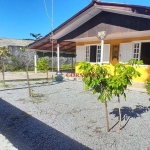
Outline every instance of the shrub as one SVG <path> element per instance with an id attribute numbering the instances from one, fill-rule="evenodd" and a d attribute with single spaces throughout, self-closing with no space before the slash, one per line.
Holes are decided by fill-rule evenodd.
<path id="1" fill-rule="evenodd" d="M 44 58 L 39 59 L 37 65 L 37 69 L 41 72 L 45 72 L 43 73 L 48 72 L 49 68 L 49 60 L 48 59 L 43 57 Z"/>
<path id="2" fill-rule="evenodd" d="M 12 63 L 9 65 L 9 69 L 12 71 L 18 70 L 22 69 L 22 65 L 20 63 L 19 59 L 17 57 L 13 56 L 11 58 Z"/>
<path id="3" fill-rule="evenodd" d="M 62 64 L 60 68 L 62 68 L 64 70 L 71 69 L 72 67 L 72 65 L 70 64 L 63 64 L 63 66 Z M 74 65 L 73 68 L 74 70 Z"/>
<path id="4" fill-rule="evenodd" d="M 146 83 L 146 87 L 147 93 L 148 94 L 150 95 L 150 79 L 148 79 Z"/>

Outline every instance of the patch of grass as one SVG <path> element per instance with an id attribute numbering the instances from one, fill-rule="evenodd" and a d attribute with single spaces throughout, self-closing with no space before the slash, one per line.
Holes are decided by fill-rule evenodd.
<path id="1" fill-rule="evenodd" d="M 44 101 L 42 99 L 41 97 L 32 97 L 32 100 L 30 102 L 34 104 L 38 104 Z"/>
<path id="2" fill-rule="evenodd" d="M 31 90 L 31 97 L 44 97 L 44 94 L 42 93 L 34 93 L 34 90 Z"/>
<path id="3" fill-rule="evenodd" d="M 44 81 L 44 82 L 47 81 L 47 78 L 37 78 L 37 79 L 30 79 L 29 81 Z M 27 81 L 27 79 L 16 79 L 16 80 L 7 80 L 7 82 L 13 82 L 13 81 L 16 81 L 17 82 Z M 52 78 L 48 78 L 48 81 L 51 81 L 52 80 Z M 53 81 L 55 81 L 55 79 L 53 79 Z M 44 80 L 45 80 L 45 81 Z"/>
<path id="4" fill-rule="evenodd" d="M 24 68 L 20 68 L 22 69 L 15 69 L 11 71 L 13 72 L 25 72 L 27 70 Z M 29 67 L 28 70 L 29 72 L 33 72 L 34 71 L 34 67 Z"/>
<path id="5" fill-rule="evenodd" d="M 25 69 L 19 69 L 18 70 L 14 70 L 11 72 L 25 72 Z"/>
<path id="6" fill-rule="evenodd" d="M 0 88 L 10 88 L 11 86 L 10 85 L 1 83 L 0 86 Z"/>
<path id="7" fill-rule="evenodd" d="M 87 126 L 87 129 L 90 129 L 94 126 Z"/>
<path id="8" fill-rule="evenodd" d="M 24 98 L 20 98 L 16 101 L 25 101 L 25 99 Z"/>
<path id="9" fill-rule="evenodd" d="M 61 69 L 64 70 L 71 69 L 72 67 L 72 65 L 70 64 L 63 64 L 62 66 L 61 64 Z M 73 66 L 73 69 L 75 69 L 75 66 Z"/>
<path id="10" fill-rule="evenodd" d="M 96 127 L 93 132 L 99 133 L 100 131 L 101 133 L 101 128 L 100 127 Z"/>
<path id="11" fill-rule="evenodd" d="M 42 102 L 44 100 L 42 99 L 45 95 L 42 93 L 34 93 L 33 89 L 32 91 L 31 89 L 31 94 L 32 100 L 29 102 L 36 103 L 37 104 Z"/>
<path id="12" fill-rule="evenodd" d="M 96 123 L 98 121 L 92 120 L 90 120 L 89 123 Z"/>

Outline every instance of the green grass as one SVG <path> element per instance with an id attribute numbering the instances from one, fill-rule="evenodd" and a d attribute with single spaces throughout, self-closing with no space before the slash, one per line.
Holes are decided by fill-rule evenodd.
<path id="1" fill-rule="evenodd" d="M 150 78 L 148 81 L 147 79 L 146 86 L 147 94 L 149 94 L 150 96 Z"/>
<path id="2" fill-rule="evenodd" d="M 60 66 L 60 69 L 63 70 L 67 70 L 72 69 L 72 65 L 70 64 L 64 64 Z M 20 69 L 12 70 L 12 72 L 25 72 L 26 71 L 25 68 Z M 34 67 L 29 67 L 31 68 L 28 68 L 29 73 L 30 71 L 34 71 Z M 57 67 L 53 67 L 53 71 L 57 71 Z M 49 70 L 50 71 L 52 71 L 52 67 L 50 65 Z M 73 66 L 73 69 L 75 69 L 75 66 Z"/>
<path id="3" fill-rule="evenodd" d="M 26 71 L 25 68 L 21 68 L 23 69 L 14 70 L 11 72 L 25 72 Z M 32 68 L 28 68 L 29 73 L 30 71 L 34 71 L 34 67 L 30 67 Z"/>
<path id="4" fill-rule="evenodd" d="M 72 65 L 70 64 L 63 64 L 65 65 L 61 65 L 61 69 L 63 70 L 72 69 Z M 73 66 L 73 70 L 75 67 L 76 66 Z"/>
<path id="5" fill-rule="evenodd" d="M 4 84 L 1 80 L 0 83 L 0 88 L 9 88 L 12 87 L 8 84 Z"/>

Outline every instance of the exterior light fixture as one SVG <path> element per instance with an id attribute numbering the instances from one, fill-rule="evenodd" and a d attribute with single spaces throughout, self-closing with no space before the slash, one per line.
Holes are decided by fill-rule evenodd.
<path id="1" fill-rule="evenodd" d="M 98 37 L 100 40 L 104 40 L 105 36 L 106 36 L 106 32 L 104 31 L 100 31 L 102 32 L 98 32 Z"/>

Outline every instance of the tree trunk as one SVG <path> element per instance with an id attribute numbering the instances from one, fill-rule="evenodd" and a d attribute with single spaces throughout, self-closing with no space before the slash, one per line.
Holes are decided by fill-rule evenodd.
<path id="1" fill-rule="evenodd" d="M 4 86 L 5 84 L 5 68 L 4 63 L 4 59 L 2 57 L 2 69 L 3 81 Z"/>
<path id="2" fill-rule="evenodd" d="M 104 105 L 105 103 L 105 108 L 106 120 L 106 131 L 109 132 L 109 126 L 108 113 L 107 105 L 107 101 L 105 99 Z"/>
<path id="3" fill-rule="evenodd" d="M 26 65 L 26 72 L 28 85 L 29 95 L 29 96 L 33 95 L 31 93 L 30 83 L 29 80 L 28 69 L 28 65 Z"/>
<path id="4" fill-rule="evenodd" d="M 48 70 L 46 74 L 47 74 L 47 83 L 48 81 Z"/>
<path id="5" fill-rule="evenodd" d="M 53 73 L 52 75 L 52 85 L 53 83 Z"/>
<path id="6" fill-rule="evenodd" d="M 122 129 L 121 128 L 121 122 L 122 118 L 121 111 L 120 101 L 120 97 L 118 95 L 118 103 L 119 115 L 119 125 L 118 130 Z"/>

